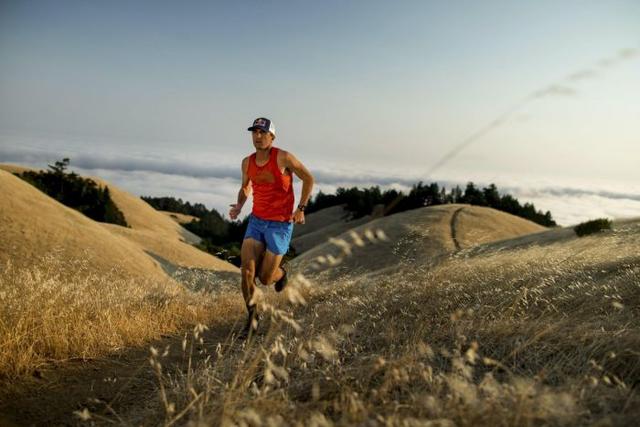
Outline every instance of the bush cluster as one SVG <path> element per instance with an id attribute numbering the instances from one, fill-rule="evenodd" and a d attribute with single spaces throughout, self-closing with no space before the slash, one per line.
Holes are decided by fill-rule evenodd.
<path id="1" fill-rule="evenodd" d="M 606 230 L 611 229 L 612 224 L 611 220 L 604 218 L 600 218 L 580 223 L 574 227 L 574 230 L 579 237 L 581 237 L 592 234 L 602 231 Z"/>
<path id="2" fill-rule="evenodd" d="M 78 211 L 96 221 L 110 223 L 128 227 L 127 223 L 123 214 L 118 208 L 111 198 L 108 187 L 101 188 L 92 180 L 81 177 L 73 172 L 69 173 L 65 172 L 70 163 L 69 158 L 65 158 L 61 161 L 56 161 L 54 165 L 48 165 L 49 170 L 43 171 L 27 171 L 14 174 L 61 203 Z"/>

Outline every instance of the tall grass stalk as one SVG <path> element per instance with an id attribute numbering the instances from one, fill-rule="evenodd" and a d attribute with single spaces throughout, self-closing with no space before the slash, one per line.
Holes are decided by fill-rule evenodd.
<path id="1" fill-rule="evenodd" d="M 123 280 L 114 273 L 100 276 L 88 273 L 86 262 L 68 263 L 51 256 L 34 263 L 34 267 L 27 269 L 17 268 L 10 263 L 0 266 L 0 378 L 10 379 L 30 373 L 43 363 L 74 358 L 88 358 L 100 356 L 127 346 L 137 346 L 162 334 L 178 332 L 188 324 L 205 323 L 229 309 L 229 304 L 217 304 L 214 298 L 207 294 L 193 294 L 170 280 L 163 283 Z"/>

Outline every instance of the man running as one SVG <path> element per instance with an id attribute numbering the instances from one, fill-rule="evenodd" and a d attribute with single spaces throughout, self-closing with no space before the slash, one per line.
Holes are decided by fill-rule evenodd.
<path id="1" fill-rule="evenodd" d="M 256 277 L 265 287 L 274 283 L 276 292 L 281 292 L 287 284 L 287 273 L 280 264 L 289 247 L 294 223 L 303 224 L 305 220 L 304 211 L 311 194 L 314 182 L 314 178 L 305 166 L 291 153 L 272 146 L 276 133 L 274 125 L 269 119 L 261 117 L 256 119 L 248 130 L 252 132 L 252 138 L 255 152 L 242 160 L 242 182 L 236 204 L 230 205 L 229 215 L 232 220 L 236 219 L 248 197 L 253 190 L 253 207 L 242 245 L 241 255 L 242 291 L 248 314 L 248 321 L 242 335 L 247 337 L 257 328 L 258 316 L 253 298 Z M 294 212 L 293 173 L 303 181 L 299 204 Z"/>

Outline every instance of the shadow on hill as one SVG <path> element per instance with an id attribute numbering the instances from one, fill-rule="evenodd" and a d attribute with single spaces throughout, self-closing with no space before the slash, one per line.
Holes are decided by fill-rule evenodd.
<path id="1" fill-rule="evenodd" d="M 487 243 L 473 247 L 467 248 L 461 252 L 466 255 L 478 255 L 487 252 L 497 252 L 505 250 L 525 249 L 531 246 L 550 246 L 563 241 L 567 241 L 577 237 L 574 231 L 570 228 L 557 228 L 549 230 L 513 238 L 506 239 Z"/>
<path id="2" fill-rule="evenodd" d="M 240 355 L 244 347 L 233 338 L 232 333 L 238 329 L 238 318 L 226 319 L 222 318 L 209 328 L 197 335 L 203 338 L 202 343 L 192 334 L 164 334 L 145 345 L 120 349 L 106 356 L 97 358 L 75 358 L 43 366 L 35 370 L 32 377 L 18 383 L 6 385 L 0 391 L 0 426 L 36 425 L 121 425 L 111 418 L 123 418 L 132 423 L 123 425 L 162 425 L 164 409 L 157 400 L 157 377 L 153 369 L 149 369 L 150 346 L 164 352 L 162 359 L 164 369 L 180 376 L 189 375 L 191 368 L 223 352 Z M 91 424 L 81 422 L 78 413 L 81 408 L 87 408 L 93 416 Z"/>
<path id="3" fill-rule="evenodd" d="M 145 249 L 145 252 L 159 263 L 166 274 L 184 286 L 189 290 L 195 292 L 200 292 L 217 293 L 225 291 L 231 291 L 239 289 L 241 276 L 239 272 L 221 271 L 216 271 L 203 268 L 185 267 L 174 264 L 162 257 Z"/>

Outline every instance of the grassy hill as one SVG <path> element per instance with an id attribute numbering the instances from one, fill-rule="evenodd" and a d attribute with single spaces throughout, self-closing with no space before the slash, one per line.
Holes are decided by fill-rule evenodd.
<path id="1" fill-rule="evenodd" d="M 333 206 L 305 215 L 305 224 L 294 227 L 294 231 L 291 243 L 292 248 L 295 250 L 296 254 L 301 254 L 316 246 L 326 242 L 331 237 L 336 236 L 361 224 L 363 224 L 373 219 L 370 214 L 355 220 L 347 220 L 352 215 L 341 206 Z"/>
<path id="2" fill-rule="evenodd" d="M 301 418 L 317 425 L 423 425 L 436 426 L 585 425 L 634 425 L 640 415 L 640 396 L 636 393 L 640 378 L 640 329 L 637 322 L 640 304 L 640 220 L 615 222 L 613 231 L 578 239 L 573 230 L 557 229 L 490 243 L 486 232 L 474 233 L 473 218 L 495 215 L 488 211 L 458 213 L 465 228 L 459 250 L 447 235 L 449 211 L 434 206 L 394 227 L 378 224 L 388 239 L 365 240 L 365 245 L 343 256 L 335 265 L 367 265 L 378 268 L 380 274 L 328 274 L 326 269 L 298 276 L 287 297 L 297 304 L 285 309 L 281 296 L 268 293 L 261 306 L 271 319 L 251 346 L 241 352 L 230 346 L 212 363 L 204 363 L 190 378 L 209 378 L 196 389 L 211 399 L 207 404 L 194 403 L 202 412 L 189 417 L 206 423 L 231 422 L 293 424 Z M 393 249 L 392 242 L 398 243 L 410 262 L 399 262 L 396 268 L 382 269 L 390 263 L 373 255 Z M 174 400 L 183 397 L 184 406 L 193 401 L 184 395 L 182 381 L 168 393 Z M 333 247 L 324 244 L 325 252 L 313 250 L 316 256 L 336 256 Z M 494 229 L 500 239 L 505 226 Z M 493 217 L 493 224 L 501 226 L 500 217 Z M 378 226 L 368 223 L 375 237 Z M 307 267 L 301 259 L 298 274 Z M 477 238 L 479 245 L 468 244 Z"/>
<path id="3" fill-rule="evenodd" d="M 106 358 L 80 369 L 63 364 L 54 369 L 38 366 L 48 385 L 22 386 L 18 392 L 0 392 L 0 421 L 22 419 L 23 414 L 38 414 L 30 423 L 72 424 L 85 416 L 98 423 L 196 425 L 388 425 L 393 426 L 634 425 L 640 417 L 640 327 L 640 220 L 614 221 L 612 230 L 580 238 L 569 228 L 546 229 L 528 221 L 487 208 L 465 205 L 439 205 L 375 219 L 335 234 L 327 233 L 322 242 L 288 263 L 292 282 L 281 295 L 261 286 L 259 296 L 262 318 L 256 338 L 245 344 L 234 339 L 245 317 L 238 290 L 219 294 L 133 291 L 141 287 L 73 285 L 76 292 L 48 307 L 39 299 L 16 305 L 25 283 L 15 269 L 1 276 L 2 301 L 12 301 L 11 310 L 3 312 L 3 319 L 25 311 L 17 330 L 29 331 L 30 318 L 39 316 L 31 306 L 70 326 L 73 313 L 84 313 L 78 319 L 96 329 L 115 322 L 131 335 L 172 322 L 173 331 L 180 331 L 180 313 L 199 312 L 207 326 L 158 340 L 151 351 L 142 347 L 126 357 Z M 121 315 L 90 317 L 96 310 L 82 310 L 82 305 L 100 299 L 107 288 Z M 5 360 L 20 361 L 22 348 L 3 345 Z M 35 342 L 40 350 L 39 335 L 24 333 L 23 343 Z M 33 288 L 52 287 L 32 274 Z M 33 326 L 39 331 L 56 322 L 41 322 Z M 60 307 L 70 307 L 62 318 L 54 317 Z M 149 326 L 143 312 L 158 322 Z M 71 283 L 81 284 L 82 270 Z M 120 341 L 117 345 L 132 345 L 136 340 Z M 327 227 L 318 225 L 309 235 Z"/>
<path id="4" fill-rule="evenodd" d="M 135 243 L 112 233 L 103 227 L 101 223 L 95 222 L 76 211 L 61 204 L 20 179 L 5 171 L 0 170 L 0 188 L 2 195 L 2 208 L 0 212 L 0 232 L 3 237 L 0 241 L 0 262 L 4 264 L 9 261 L 17 268 L 29 268 L 39 259 L 47 256 L 71 260 L 86 260 L 90 269 L 87 273 L 100 274 L 107 273 L 116 267 L 114 272 L 123 278 L 166 280 L 166 276 L 159 265 L 151 258 Z"/>
<path id="5" fill-rule="evenodd" d="M 126 228 L 111 224 L 101 223 L 94 223 L 106 228 L 113 234 L 125 237 L 140 247 L 143 251 L 156 256 L 156 260 L 162 259 L 165 264 L 169 263 L 174 266 L 206 268 L 218 271 L 238 272 L 239 270 L 233 265 L 208 254 L 192 246 L 192 244 L 200 243 L 200 238 L 184 228 L 178 223 L 165 214 L 157 211 L 139 198 L 97 177 L 88 177 L 100 185 L 109 187 L 111 197 L 118 208 L 122 211 L 130 228 Z M 20 172 L 31 169 L 12 165 L 0 164 L 0 170 L 11 172 Z"/>
<path id="6" fill-rule="evenodd" d="M 210 319 L 212 305 L 219 302 L 209 296 L 197 296 L 166 274 L 181 266 L 234 275 L 239 281 L 238 268 L 199 250 L 184 242 L 185 235 L 178 224 L 153 209 L 137 198 L 110 185 L 114 199 L 134 228 L 96 222 L 63 205 L 7 171 L 21 169 L 3 165 L 0 171 L 0 234 L 0 320 L 0 379 L 28 373 L 44 361 L 100 355 L 126 345 L 139 345 L 149 339 L 185 326 Z M 215 275 L 197 280 L 216 281 Z"/>
<path id="7" fill-rule="evenodd" d="M 294 260 L 294 264 L 307 276 L 321 276 L 326 282 L 345 275 L 353 276 L 368 275 L 390 269 L 405 269 L 437 261 L 442 255 L 450 253 L 454 250 L 492 241 L 499 240 L 542 231 L 546 228 L 527 220 L 489 208 L 467 205 L 449 204 L 407 211 L 366 222 L 340 234 L 325 234 L 322 243 L 307 251 Z"/>

